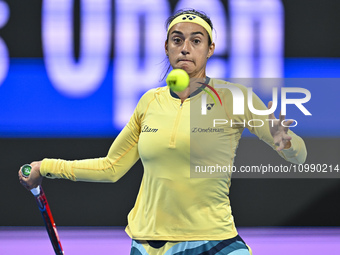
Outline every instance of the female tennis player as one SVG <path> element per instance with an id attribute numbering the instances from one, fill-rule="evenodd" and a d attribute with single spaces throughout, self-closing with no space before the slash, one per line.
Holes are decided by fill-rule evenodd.
<path id="1" fill-rule="evenodd" d="M 221 98 L 221 105 L 215 105 L 207 115 L 205 121 L 191 122 L 194 114 L 190 109 L 200 104 L 205 93 L 201 88 L 193 89 L 194 84 L 207 84 L 212 87 L 220 83 L 229 84 L 225 81 L 210 78 L 206 76 L 206 65 L 209 58 L 213 55 L 215 46 L 212 35 L 213 26 L 210 19 L 202 12 L 194 10 L 181 10 L 167 20 L 167 38 L 165 42 L 165 52 L 172 68 L 184 69 L 189 75 L 192 81 L 187 89 L 181 92 L 172 92 L 167 86 L 149 90 L 141 98 L 129 122 L 114 141 L 106 157 L 75 161 L 68 161 L 57 159 L 45 159 L 30 164 L 34 167 L 29 178 L 24 178 L 19 170 L 19 181 L 28 189 L 35 187 L 41 183 L 43 177 L 69 179 L 75 181 L 117 182 L 135 163 L 140 157 L 144 167 L 144 174 L 135 204 L 128 216 L 127 234 L 132 238 L 131 255 L 151 254 L 177 254 L 186 255 L 205 254 L 210 255 L 215 254 L 248 255 L 253 253 L 238 234 L 231 211 L 229 199 L 230 175 L 223 178 L 190 178 L 190 166 L 216 164 L 233 165 L 235 154 L 244 126 L 226 127 L 215 132 L 195 135 L 190 124 L 208 125 L 215 114 L 222 114 L 224 118 L 239 124 L 254 118 L 264 120 L 264 125 L 260 127 L 246 126 L 249 130 L 275 149 L 285 159 L 294 163 L 304 163 L 307 153 L 303 140 L 287 128 L 292 123 L 281 116 L 277 122 L 273 114 L 265 116 L 255 116 L 245 107 L 243 115 L 233 115 L 232 95 L 228 89 L 216 89 Z M 255 94 L 253 98 L 253 106 L 259 110 L 268 109 Z M 246 98 L 246 88 L 240 85 L 233 85 L 243 91 Z"/>

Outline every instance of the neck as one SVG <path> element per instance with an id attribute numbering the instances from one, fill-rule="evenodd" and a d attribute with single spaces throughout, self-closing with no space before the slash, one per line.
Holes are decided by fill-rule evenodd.
<path id="1" fill-rule="evenodd" d="M 180 92 L 173 92 L 178 95 L 178 96 L 181 100 L 181 103 L 183 103 L 190 95 L 193 92 L 199 87 L 201 87 L 201 83 L 206 81 L 206 77 L 195 78 L 191 78 L 190 76 L 190 82 L 188 87 L 184 90 Z"/>
<path id="2" fill-rule="evenodd" d="M 183 103 L 185 99 L 187 99 L 189 97 L 190 93 L 190 84 L 186 89 L 180 92 L 175 92 L 175 95 L 176 93 L 181 100 L 181 103 Z"/>
<path id="3" fill-rule="evenodd" d="M 191 73 L 189 74 L 190 80 L 194 79 L 198 80 L 196 79 L 204 79 L 206 78 L 205 67 L 203 68 L 199 71 L 196 73 Z"/>

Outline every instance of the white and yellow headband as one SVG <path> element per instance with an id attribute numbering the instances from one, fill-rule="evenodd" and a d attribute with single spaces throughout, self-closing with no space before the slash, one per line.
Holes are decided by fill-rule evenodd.
<path id="1" fill-rule="evenodd" d="M 170 29 L 176 24 L 184 22 L 188 22 L 195 23 L 202 26 L 208 32 L 211 42 L 213 42 L 212 34 L 212 30 L 210 26 L 205 20 L 200 17 L 196 15 L 190 14 L 182 14 L 174 19 L 170 24 L 168 28 L 167 34 L 169 34 Z"/>

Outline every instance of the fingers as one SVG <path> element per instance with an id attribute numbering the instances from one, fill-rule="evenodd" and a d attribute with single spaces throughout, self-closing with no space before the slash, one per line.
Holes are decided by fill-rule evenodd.
<path id="1" fill-rule="evenodd" d="M 289 126 L 294 123 L 294 120 L 286 120 L 285 117 L 287 117 L 280 112 L 279 119 L 276 119 L 274 113 L 267 115 L 270 119 L 274 120 L 272 126 L 270 126 L 270 131 L 273 137 L 275 146 L 277 151 L 280 151 L 284 149 L 290 148 L 291 144 L 290 141 L 292 137 L 288 135 Z M 271 100 L 268 104 L 268 109 L 272 108 L 273 103 Z"/>
<path id="2" fill-rule="evenodd" d="M 30 164 L 32 167 L 32 168 L 40 163 L 39 161 L 33 161 L 35 162 L 31 162 Z"/>
<path id="3" fill-rule="evenodd" d="M 282 111 L 280 111 L 279 119 L 278 120 L 281 124 L 282 126 L 284 122 L 284 126 L 289 126 L 295 121 L 291 120 L 285 120 L 286 115 L 282 115 Z M 271 119 L 273 119 L 277 120 L 274 114 L 274 112 L 270 114 L 267 116 Z M 268 103 L 268 109 L 272 109 L 271 108 L 273 104 L 272 100 L 271 102 L 270 100 Z"/>
<path id="4" fill-rule="evenodd" d="M 20 169 L 18 173 L 19 181 L 23 187 L 24 186 L 28 191 L 42 184 L 41 183 L 43 178 L 40 174 L 40 166 L 41 162 L 37 161 L 38 162 L 32 162 L 30 165 L 32 166 L 31 173 L 28 177 L 23 176 L 22 171 L 21 173 L 22 166 Z"/>
<path id="5" fill-rule="evenodd" d="M 282 124 L 283 122 L 283 126 L 287 127 L 288 129 L 289 127 L 294 121 L 295 120 L 283 120 Z"/>
<path id="6" fill-rule="evenodd" d="M 292 139 L 292 137 L 286 134 L 285 134 L 280 138 L 282 139 L 278 139 L 275 143 L 276 147 L 277 146 L 276 150 L 278 151 L 282 151 L 281 150 L 290 148 L 291 144 L 290 142 Z"/>
<path id="7" fill-rule="evenodd" d="M 294 120 L 283 120 L 285 121 L 281 122 L 281 124 L 283 127 L 284 133 L 287 134 L 290 126 L 293 122 L 294 124 Z"/>
<path id="8" fill-rule="evenodd" d="M 269 110 L 272 106 L 272 103 L 274 102 L 270 101 L 268 103 L 268 108 Z"/>
<path id="9" fill-rule="evenodd" d="M 289 141 L 293 138 L 287 134 L 284 134 L 282 140 L 285 141 Z"/>
<path id="10" fill-rule="evenodd" d="M 282 115 L 280 110 L 279 120 L 282 124 L 283 121 L 285 121 L 285 115 Z"/>
<path id="11" fill-rule="evenodd" d="M 286 149 L 290 147 L 290 140 L 293 138 L 289 135 L 288 134 L 289 126 L 295 121 L 291 120 L 283 120 L 279 123 L 277 123 L 277 128 L 275 134 L 273 134 L 274 143 L 276 147 L 277 151 L 282 151 L 280 150 Z"/>
<path id="12" fill-rule="evenodd" d="M 267 116 L 271 119 L 276 119 L 275 115 L 273 114 L 275 113 L 272 113 Z M 273 102 L 271 101 L 270 100 L 268 104 L 268 108 L 269 110 L 272 106 Z"/>
<path id="13" fill-rule="evenodd" d="M 285 145 L 284 141 L 282 140 L 277 146 L 276 150 L 278 151 L 282 151 L 284 149 Z"/>
<path id="14" fill-rule="evenodd" d="M 21 170 L 22 167 L 21 167 L 18 172 L 19 181 L 22 186 L 28 190 L 30 190 L 30 188 L 27 182 L 28 180 L 28 178 L 23 176 Z"/>

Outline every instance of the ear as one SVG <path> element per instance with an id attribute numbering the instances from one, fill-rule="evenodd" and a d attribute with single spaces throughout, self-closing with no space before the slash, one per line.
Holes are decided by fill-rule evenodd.
<path id="1" fill-rule="evenodd" d="M 207 58 L 210 58 L 214 53 L 215 48 L 215 44 L 213 41 L 209 47 Z"/>
<path id="2" fill-rule="evenodd" d="M 165 53 L 168 57 L 168 43 L 166 39 L 165 44 L 164 48 L 165 46 Z"/>

